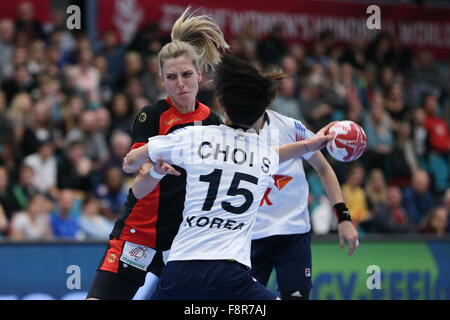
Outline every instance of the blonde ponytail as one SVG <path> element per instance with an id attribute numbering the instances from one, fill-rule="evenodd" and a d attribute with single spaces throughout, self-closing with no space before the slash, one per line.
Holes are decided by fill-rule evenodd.
<path id="1" fill-rule="evenodd" d="M 221 52 L 229 49 L 229 46 L 224 39 L 222 31 L 209 15 L 194 16 L 193 12 L 189 15 L 190 5 L 177 20 L 173 26 L 171 34 L 172 42 L 164 46 L 159 54 L 160 68 L 162 69 L 163 62 L 167 59 L 171 58 L 175 58 L 185 54 L 191 58 L 194 64 L 199 70 L 204 71 L 214 70 L 215 66 L 221 61 Z"/>

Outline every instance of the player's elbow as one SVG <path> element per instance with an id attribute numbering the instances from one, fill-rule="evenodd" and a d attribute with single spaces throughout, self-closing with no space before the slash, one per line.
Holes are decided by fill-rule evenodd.
<path id="1" fill-rule="evenodd" d="M 130 174 L 135 173 L 129 165 L 124 163 L 122 167 L 123 171 L 126 173 Z"/>
<path id="2" fill-rule="evenodd" d="M 124 160 L 123 163 L 122 167 L 123 171 L 130 174 L 135 173 L 139 170 L 139 166 L 135 163 L 137 162 L 135 161 L 127 155 Z"/>

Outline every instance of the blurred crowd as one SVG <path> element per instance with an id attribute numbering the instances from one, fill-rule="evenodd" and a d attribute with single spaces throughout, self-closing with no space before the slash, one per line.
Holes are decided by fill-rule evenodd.
<path id="1" fill-rule="evenodd" d="M 115 31 L 106 29 L 98 42 L 91 43 L 83 33 L 69 32 L 65 27 L 64 12 L 52 12 L 50 21 L 44 24 L 36 21 L 31 3 L 22 3 L 18 7 L 16 20 L 0 18 L 0 238 L 16 239 L 107 239 L 116 218 L 120 215 L 132 178 L 121 170 L 122 159 L 131 147 L 131 132 L 134 117 L 143 107 L 167 95 L 159 79 L 157 53 L 171 37 L 161 33 L 157 23 L 150 23 L 139 31 L 130 43 L 121 43 Z M 450 61 L 436 61 L 430 51 L 412 52 L 390 34 L 381 33 L 369 42 L 357 33 L 349 44 L 336 39 L 332 31 L 324 31 L 311 44 L 289 43 L 282 40 L 279 27 L 275 26 L 270 34 L 262 38 L 255 37 L 250 26 L 243 29 L 239 37 L 227 39 L 234 54 L 252 63 L 262 72 L 281 70 L 288 75 L 280 84 L 272 109 L 301 121 L 314 132 L 332 120 L 352 120 L 364 127 L 368 142 L 367 150 L 358 162 L 340 163 L 326 155 L 336 172 L 355 224 L 361 233 L 431 233 L 441 235 L 449 232 L 450 188 Z M 336 223 L 318 177 L 306 166 L 308 180 L 310 184 L 310 209 L 314 233 L 324 234 L 336 231 Z M 220 112 L 209 77 L 205 77 L 197 99 Z"/>

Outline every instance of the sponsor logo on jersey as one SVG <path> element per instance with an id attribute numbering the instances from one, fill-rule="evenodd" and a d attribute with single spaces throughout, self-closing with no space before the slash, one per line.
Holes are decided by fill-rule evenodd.
<path id="1" fill-rule="evenodd" d="M 138 117 L 138 121 L 142 123 L 146 121 L 147 117 L 146 113 L 142 112 L 143 113 L 140 113 Z"/>
<path id="2" fill-rule="evenodd" d="M 125 242 L 124 248 L 121 256 L 120 261 L 144 271 L 146 271 L 152 260 L 156 252 L 154 249 L 142 246 L 129 242 Z"/>
<path id="3" fill-rule="evenodd" d="M 172 119 L 168 121 L 166 121 L 166 125 L 169 126 L 170 126 L 176 122 L 180 121 L 182 119 L 180 118 L 175 118 L 173 119 Z"/>
<path id="4" fill-rule="evenodd" d="M 115 253 L 111 253 L 108 255 L 107 262 L 110 263 L 114 263 L 117 259 L 117 255 Z"/>
<path id="5" fill-rule="evenodd" d="M 309 268 L 305 268 L 305 277 L 311 277 L 311 269 Z"/>
<path id="6" fill-rule="evenodd" d="M 273 177 L 275 186 L 278 190 L 282 190 L 292 179 L 293 181 L 293 177 L 289 176 L 281 175 L 274 175 Z M 261 201 L 260 206 L 262 206 L 266 204 L 270 206 L 274 204 L 269 200 L 269 195 L 272 190 L 272 188 L 268 187 Z"/>
<path id="7" fill-rule="evenodd" d="M 306 130 L 304 126 L 302 125 L 297 121 L 295 121 L 296 137 L 296 141 L 299 141 L 303 140 L 306 135 Z"/>
<path id="8" fill-rule="evenodd" d="M 147 257 L 146 252 L 148 248 L 145 248 L 141 246 L 140 246 L 131 250 L 129 253 L 131 257 L 135 257 L 133 258 L 137 261 L 142 258 L 146 258 Z"/>

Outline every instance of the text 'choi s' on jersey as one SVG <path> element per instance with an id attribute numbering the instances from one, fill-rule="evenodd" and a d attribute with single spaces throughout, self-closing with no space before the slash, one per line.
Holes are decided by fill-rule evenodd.
<path id="1" fill-rule="evenodd" d="M 232 259 L 250 267 L 250 253 L 251 231 L 259 205 L 273 175 L 278 170 L 279 162 L 278 154 L 258 134 L 234 129 L 224 125 L 219 126 L 197 127 L 192 126 L 181 129 L 169 135 L 150 138 L 148 143 L 149 155 L 152 160 L 161 157 L 163 161 L 175 164 L 185 169 L 187 174 L 186 197 L 184 205 L 183 220 L 172 245 L 168 260 L 221 260 Z"/>
<path id="2" fill-rule="evenodd" d="M 308 207 L 308 201 L 309 189 L 304 170 L 302 159 L 308 159 L 316 153 L 312 152 L 299 157 L 281 163 L 278 171 L 274 176 L 264 195 L 259 208 L 252 236 L 254 240 L 275 235 L 302 234 L 308 232 L 311 228 Z M 270 137 L 268 143 L 273 146 L 277 146 L 307 139 L 315 135 L 310 131 L 299 121 L 267 109 L 265 118 L 266 120 L 263 128 L 260 134 L 263 137 Z"/>
<path id="3" fill-rule="evenodd" d="M 130 188 L 123 214 L 116 223 L 110 236 L 159 250 L 168 250 L 182 220 L 182 214 L 184 207 L 186 180 L 186 174 L 182 168 L 174 167 L 183 174 L 179 176 L 168 175 L 164 177 L 153 191 L 141 199 L 136 199 Z M 206 106 L 197 101 L 195 111 L 184 114 L 179 113 L 169 97 L 164 100 L 159 100 L 153 104 L 142 109 L 135 119 L 133 130 L 133 144 L 132 149 L 137 148 L 147 143 L 150 137 L 167 134 L 183 127 L 197 125 L 217 125 L 222 123 L 218 115 Z"/>

